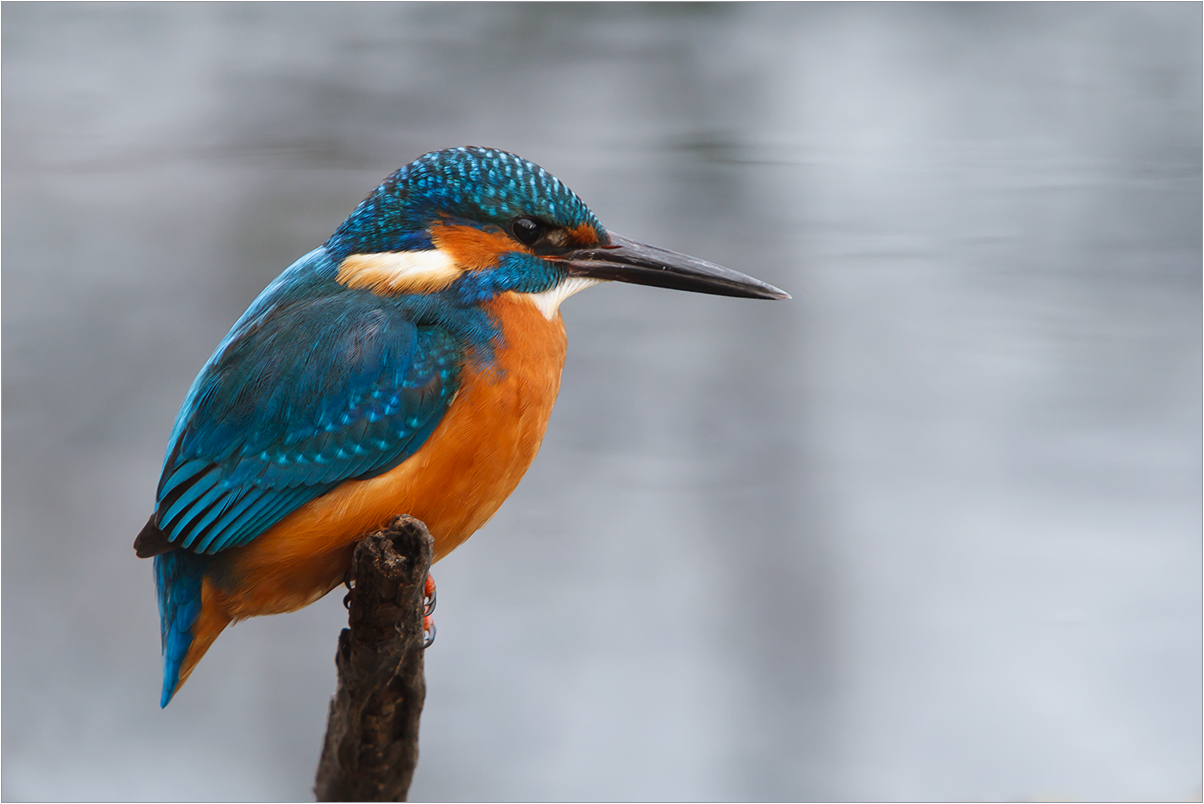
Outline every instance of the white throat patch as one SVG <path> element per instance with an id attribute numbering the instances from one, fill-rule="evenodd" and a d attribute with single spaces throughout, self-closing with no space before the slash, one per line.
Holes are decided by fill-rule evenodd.
<path id="1" fill-rule="evenodd" d="M 556 315 L 559 305 L 570 296 L 588 287 L 598 284 L 603 281 L 598 278 L 579 277 L 568 277 L 555 287 L 546 291 L 520 295 L 535 305 L 548 320 L 552 320 Z"/>

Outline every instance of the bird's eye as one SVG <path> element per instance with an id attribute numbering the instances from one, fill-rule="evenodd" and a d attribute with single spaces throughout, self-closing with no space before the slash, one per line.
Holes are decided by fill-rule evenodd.
<path id="1" fill-rule="evenodd" d="M 545 228 L 544 224 L 529 218 L 524 217 L 516 219 L 512 225 L 512 233 L 515 239 L 524 245 L 531 246 L 538 242 L 545 232 Z"/>

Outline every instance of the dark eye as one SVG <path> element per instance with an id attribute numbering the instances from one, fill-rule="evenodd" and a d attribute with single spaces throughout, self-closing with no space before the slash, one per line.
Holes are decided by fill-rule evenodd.
<path id="1" fill-rule="evenodd" d="M 524 245 L 531 246 L 538 242 L 545 232 L 545 227 L 542 223 L 526 217 L 516 219 L 512 225 L 512 233 L 515 239 Z"/>

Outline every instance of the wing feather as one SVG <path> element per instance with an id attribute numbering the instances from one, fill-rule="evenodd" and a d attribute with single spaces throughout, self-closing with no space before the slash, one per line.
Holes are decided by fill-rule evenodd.
<path id="1" fill-rule="evenodd" d="M 454 337 L 436 324 L 418 324 L 403 307 L 391 308 L 381 296 L 345 290 L 337 294 L 315 294 L 299 299 L 282 298 L 259 309 L 253 306 L 218 349 L 195 382 L 181 412 L 159 487 L 155 522 L 175 545 L 209 555 L 250 541 L 292 511 L 347 480 L 374 477 L 413 455 L 441 419 L 458 387 L 462 350 Z"/>

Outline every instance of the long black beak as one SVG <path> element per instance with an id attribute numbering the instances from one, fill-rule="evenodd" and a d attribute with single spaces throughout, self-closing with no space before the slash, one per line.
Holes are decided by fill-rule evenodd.
<path id="1" fill-rule="evenodd" d="M 568 253 L 562 258 L 567 265 L 570 275 L 704 293 L 737 297 L 765 299 L 790 299 L 789 294 L 773 286 L 746 275 L 694 257 L 634 241 L 611 232 L 609 245 L 593 247 Z"/>

